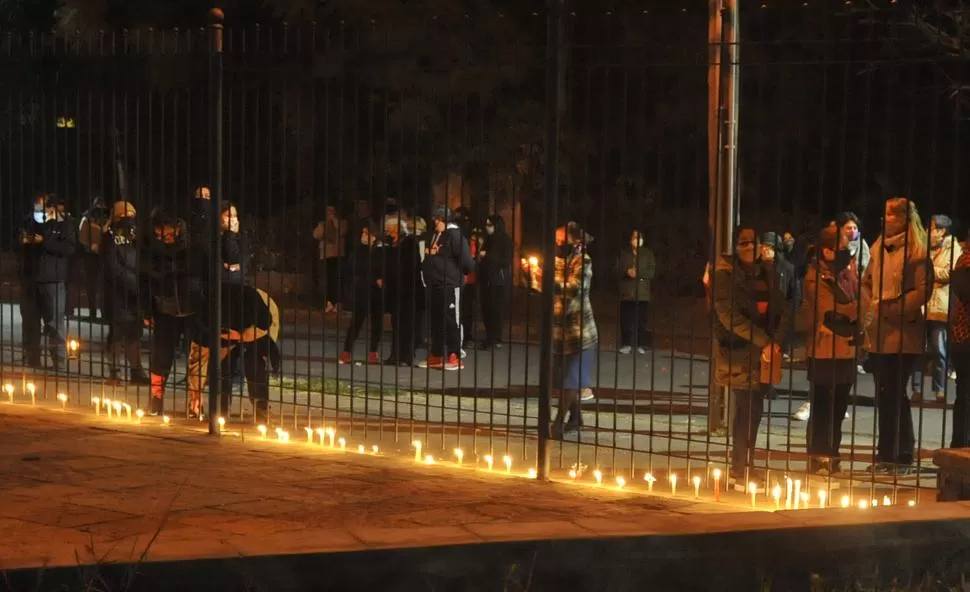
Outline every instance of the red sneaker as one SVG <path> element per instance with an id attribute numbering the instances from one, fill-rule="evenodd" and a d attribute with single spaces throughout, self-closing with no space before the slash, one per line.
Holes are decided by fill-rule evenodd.
<path id="1" fill-rule="evenodd" d="M 378 352 L 369 352 L 367 362 L 369 364 L 382 364 Z"/>
<path id="2" fill-rule="evenodd" d="M 419 368 L 440 369 L 444 368 L 445 364 L 443 358 L 438 357 L 434 356 L 430 356 L 424 361 L 419 363 L 418 366 Z"/>
<path id="3" fill-rule="evenodd" d="M 444 364 L 444 369 L 450 371 L 455 371 L 464 368 L 464 363 L 457 354 L 451 354 L 448 359 L 447 363 Z"/>
<path id="4" fill-rule="evenodd" d="M 347 365 L 352 364 L 353 361 L 351 353 L 346 351 L 340 353 L 338 360 L 338 364 L 343 365 Z"/>

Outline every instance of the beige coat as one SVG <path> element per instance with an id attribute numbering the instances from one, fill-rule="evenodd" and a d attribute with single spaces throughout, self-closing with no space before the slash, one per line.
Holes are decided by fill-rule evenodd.
<path id="1" fill-rule="evenodd" d="M 930 265 L 925 248 L 914 247 L 903 261 L 900 269 L 891 269 L 892 265 L 879 261 L 886 255 L 882 236 L 871 247 L 872 260 L 863 277 L 861 295 L 866 301 L 869 312 L 864 319 L 867 350 L 875 354 L 923 354 L 925 350 L 925 319 L 924 308 L 930 298 L 931 286 L 929 281 Z M 887 282 L 899 282 L 901 296 L 888 300 L 880 300 L 877 288 L 879 284 L 877 276 L 881 273 Z"/>
<path id="2" fill-rule="evenodd" d="M 834 360 L 856 359 L 857 352 L 852 338 L 839 336 L 822 327 L 827 312 L 835 312 L 851 321 L 855 321 L 860 318 L 865 318 L 868 308 L 867 301 L 863 299 L 858 302 L 840 303 L 836 301 L 834 280 L 825 267 L 813 264 L 809 269 L 805 278 L 804 297 L 796 317 L 796 331 L 806 334 L 806 353 L 809 358 Z"/>
<path id="3" fill-rule="evenodd" d="M 962 254 L 962 249 L 952 236 L 946 236 L 939 248 L 930 250 L 934 275 L 932 293 L 926 309 L 927 320 L 947 322 L 949 317 L 950 295 L 950 273 Z"/>

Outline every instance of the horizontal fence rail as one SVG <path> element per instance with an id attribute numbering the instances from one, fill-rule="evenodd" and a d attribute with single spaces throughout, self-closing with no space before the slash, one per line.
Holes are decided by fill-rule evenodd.
<path id="1" fill-rule="evenodd" d="M 549 445 L 552 475 L 669 482 L 673 474 L 769 493 L 790 481 L 864 500 L 912 501 L 937 487 L 936 449 L 967 445 L 960 373 L 969 373 L 962 313 L 963 264 L 966 69 L 959 5 L 927 9 L 917 4 L 840 2 L 742 4 L 735 45 L 715 34 L 705 3 L 686 2 L 649 10 L 587 13 L 570 3 L 559 16 L 519 8 L 437 12 L 403 2 L 380 17 L 339 1 L 319 23 L 272 21 L 257 28 L 228 21 L 180 29 L 80 30 L 0 34 L 1 349 L 3 383 L 53 400 L 58 393 L 105 413 L 127 411 L 183 422 L 221 418 L 219 429 L 282 430 L 324 440 L 328 428 L 399 447 L 536 465 L 540 438 Z M 728 110 L 714 85 L 737 67 L 735 193 L 718 202 Z M 219 341 L 217 397 L 207 397 L 210 352 Z M 724 253 L 711 241 L 714 224 L 736 228 Z M 552 428 L 540 424 L 540 396 L 550 397 Z M 559 138 L 557 167 L 550 167 L 546 142 Z M 733 202 L 734 214 L 711 213 L 709 203 Z M 540 391 L 544 359 L 551 363 L 552 384 Z M 727 396 L 723 412 L 711 402 L 722 388 Z M 558 67 L 549 81 L 550 51 L 557 51 Z M 550 312 L 551 336 L 542 332 L 543 310 Z M 547 48 L 548 23 L 562 31 Z"/>

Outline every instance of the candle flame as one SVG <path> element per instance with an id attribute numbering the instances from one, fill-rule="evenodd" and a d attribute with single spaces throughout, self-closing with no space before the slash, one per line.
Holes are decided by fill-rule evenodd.
<path id="1" fill-rule="evenodd" d="M 908 507 L 915 507 L 916 505 L 916 500 L 909 500 L 907 503 Z"/>
<path id="2" fill-rule="evenodd" d="M 528 262 L 530 266 L 534 267 L 538 265 L 539 261 L 537 257 L 536 256 L 532 256 L 528 258 Z"/>
<path id="3" fill-rule="evenodd" d="M 873 507 L 874 508 L 879 506 L 879 503 L 877 499 L 873 499 L 870 504 L 872 508 Z"/>
<path id="4" fill-rule="evenodd" d="M 8 383 L 6 384 L 5 384 L 3 388 L 4 390 L 7 394 L 12 396 L 12 395 L 14 391 L 14 387 L 12 384 Z M 97 397 L 92 400 L 97 400 Z"/>
<path id="5" fill-rule="evenodd" d="M 800 494 L 800 498 L 803 504 L 807 505 L 809 501 L 810 497 L 808 492 L 803 492 Z"/>
<path id="6" fill-rule="evenodd" d="M 701 483 L 701 477 L 699 476 L 694 476 L 692 480 L 693 483 L 695 487 L 699 487 Z"/>
<path id="7" fill-rule="evenodd" d="M 163 415 L 162 419 L 164 424 L 167 425 L 170 423 L 170 417 L 166 415 Z"/>
<path id="8" fill-rule="evenodd" d="M 671 474 L 669 477 L 670 482 L 671 482 L 675 487 L 678 479 L 676 474 Z"/>
<path id="9" fill-rule="evenodd" d="M 283 431 L 280 435 L 280 438 L 283 443 L 289 442 L 290 436 L 289 432 Z"/>
<path id="10" fill-rule="evenodd" d="M 861 500 L 858 502 L 858 506 L 860 510 L 866 510 L 868 506 L 868 502 L 865 500 Z"/>
<path id="11" fill-rule="evenodd" d="M 344 450 L 346 447 L 346 442 L 345 438 L 342 438 L 338 439 L 338 444 L 341 450 Z"/>
<path id="12" fill-rule="evenodd" d="M 484 460 L 490 471 L 492 467 L 494 460 L 492 455 L 491 454 L 487 454 L 484 456 Z"/>
<path id="13" fill-rule="evenodd" d="M 68 396 L 67 395 L 63 393 L 59 393 L 57 396 L 58 401 L 63 402 L 61 403 L 67 402 L 68 398 Z"/>
<path id="14" fill-rule="evenodd" d="M 537 473 L 536 469 L 532 468 L 530 468 L 527 473 L 529 479 L 534 479 L 537 477 Z"/>
<path id="15" fill-rule="evenodd" d="M 848 508 L 850 504 L 850 498 L 848 495 L 844 495 L 841 499 L 841 507 L 846 508 Z"/>
<path id="16" fill-rule="evenodd" d="M 715 480 L 719 480 L 722 474 L 722 473 L 720 469 L 714 469 L 713 472 L 713 476 Z"/>
<path id="17" fill-rule="evenodd" d="M 570 469 L 569 473 L 568 474 L 571 479 L 575 479 L 577 477 L 577 473 L 575 469 Z"/>
<path id="18" fill-rule="evenodd" d="M 782 492 L 781 486 L 776 484 L 772 490 L 772 496 L 773 498 L 776 502 L 780 500 Z"/>
<path id="19" fill-rule="evenodd" d="M 420 450 L 422 447 L 422 442 L 419 440 L 415 440 L 412 442 L 412 446 L 415 448 Z"/>
<path id="20" fill-rule="evenodd" d="M 357 449 L 358 453 L 363 454 L 365 453 L 365 447 L 363 444 L 359 444 Z"/>
<path id="21" fill-rule="evenodd" d="M 622 477 L 616 477 L 616 484 L 619 489 L 621 489 L 625 486 L 626 482 L 624 478 Z"/>
<path id="22" fill-rule="evenodd" d="M 594 470 L 593 475 L 595 480 L 598 485 L 602 483 L 602 477 L 603 477 L 602 473 L 599 469 L 595 469 L 597 470 Z"/>
<path id="23" fill-rule="evenodd" d="M 265 438 L 267 434 L 267 426 L 261 424 L 257 426 L 257 430 L 261 436 L 261 437 Z"/>
<path id="24" fill-rule="evenodd" d="M 91 400 L 92 405 L 99 405 L 100 403 L 100 398 L 98 397 L 92 397 Z M 11 385 L 6 385 L 9 386 Z"/>
<path id="25" fill-rule="evenodd" d="M 377 454 L 379 453 L 379 448 L 377 445 L 373 445 L 372 448 L 372 453 L 376 455 Z"/>
<path id="26" fill-rule="evenodd" d="M 435 461 L 433 455 L 429 454 L 425 456 L 425 464 L 431 465 L 435 464 Z"/>
<path id="27" fill-rule="evenodd" d="M 36 386 L 31 382 L 30 382 L 26 384 L 26 388 L 32 396 L 33 395 L 34 395 L 36 390 Z"/>
<path id="28" fill-rule="evenodd" d="M 138 419 L 142 419 L 144 416 L 144 411 L 140 409 L 135 410 L 135 414 Z"/>
<path id="29" fill-rule="evenodd" d="M 79 344 L 77 340 L 72 339 L 68 342 L 68 346 L 70 350 L 75 351 L 77 351 L 79 347 Z"/>
<path id="30" fill-rule="evenodd" d="M 224 427 L 226 422 L 224 417 L 218 417 L 217 420 L 220 430 Z"/>
<path id="31" fill-rule="evenodd" d="M 882 504 L 884 506 L 888 506 L 892 505 L 892 503 L 891 498 L 887 495 L 883 497 Z"/>
<path id="32" fill-rule="evenodd" d="M 455 448 L 453 452 L 456 457 L 460 465 L 462 461 L 464 454 L 463 450 L 460 448 Z"/>
<path id="33" fill-rule="evenodd" d="M 645 481 L 649 483 L 653 483 L 657 480 L 656 479 L 651 473 L 645 473 L 644 477 L 644 481 Z"/>
<path id="34" fill-rule="evenodd" d="M 751 482 L 748 486 L 748 491 L 753 494 L 757 493 L 757 489 L 758 489 L 757 485 L 755 482 Z"/>
<path id="35" fill-rule="evenodd" d="M 512 460 L 511 456 L 507 455 L 503 455 L 503 462 L 505 466 L 506 470 L 506 472 L 510 472 L 512 467 Z"/>
<path id="36" fill-rule="evenodd" d="M 819 504 L 822 509 L 823 507 L 824 509 L 827 496 L 827 493 L 825 489 L 820 489 L 818 493 Z"/>
<path id="37" fill-rule="evenodd" d="M 325 430 L 322 428 L 317 428 L 315 432 L 316 432 L 316 434 L 322 437 L 325 433 Z"/>
<path id="38" fill-rule="evenodd" d="M 332 428 L 327 428 L 326 431 L 327 436 L 332 438 L 333 437 L 335 436 L 335 429 L 331 427 Z"/>

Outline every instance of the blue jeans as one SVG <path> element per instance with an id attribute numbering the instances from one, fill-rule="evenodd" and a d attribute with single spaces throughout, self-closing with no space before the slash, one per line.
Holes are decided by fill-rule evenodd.
<path id="1" fill-rule="evenodd" d="M 596 356 L 596 349 L 587 349 L 579 352 L 555 356 L 553 383 L 559 388 L 565 390 L 577 390 L 591 386 L 592 367 Z"/>
<path id="2" fill-rule="evenodd" d="M 948 324 L 943 321 L 927 321 L 927 340 L 926 357 L 931 368 L 932 392 L 945 392 L 947 377 Z M 912 374 L 912 390 L 923 392 L 924 375 L 923 371 L 925 367 L 921 363 Z"/>

